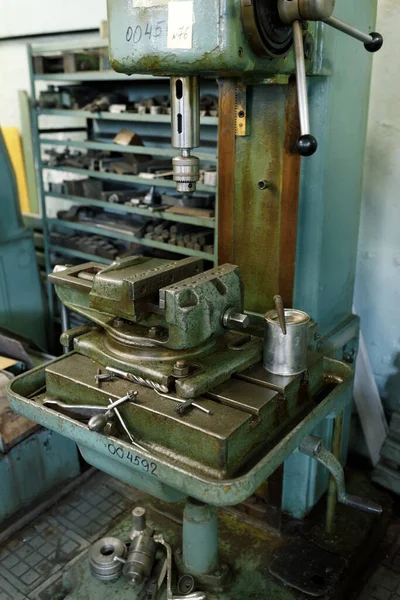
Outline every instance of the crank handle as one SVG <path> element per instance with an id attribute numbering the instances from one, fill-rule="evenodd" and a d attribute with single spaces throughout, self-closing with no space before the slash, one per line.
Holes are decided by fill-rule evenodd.
<path id="1" fill-rule="evenodd" d="M 309 435 L 303 439 L 299 447 L 299 451 L 315 459 L 327 469 L 335 479 L 337 491 L 337 499 L 339 503 L 352 507 L 357 508 L 363 511 L 377 516 L 382 513 L 382 507 L 374 502 L 360 497 L 347 494 L 345 488 L 345 481 L 343 469 L 339 461 L 335 458 L 333 454 L 324 447 L 322 439 L 312 435 Z"/>

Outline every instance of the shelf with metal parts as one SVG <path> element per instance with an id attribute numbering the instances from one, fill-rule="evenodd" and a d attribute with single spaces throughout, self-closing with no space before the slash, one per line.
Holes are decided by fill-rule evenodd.
<path id="1" fill-rule="evenodd" d="M 82 169 L 60 164 L 46 164 L 44 152 L 51 148 L 58 152 L 68 148 L 71 153 L 110 153 L 111 158 L 119 155 L 150 155 L 159 161 L 172 159 L 178 152 L 171 147 L 170 138 L 171 116 L 166 108 L 140 111 L 133 112 L 131 106 L 124 112 L 97 111 L 85 110 L 79 105 L 49 107 L 39 103 L 40 93 L 45 84 L 59 86 L 49 90 L 78 89 L 74 86 L 98 89 L 103 92 L 109 91 L 130 101 L 169 93 L 169 78 L 141 75 L 130 77 L 110 70 L 107 53 L 107 41 L 96 39 L 63 42 L 59 44 L 32 45 L 28 49 L 31 80 L 31 116 L 35 159 L 41 210 L 43 217 L 43 240 L 39 258 L 43 272 L 49 273 L 60 256 L 73 262 L 93 259 L 106 265 L 112 260 L 80 247 L 68 247 L 54 242 L 54 233 L 60 232 L 68 236 L 82 235 L 83 241 L 92 236 L 100 236 L 112 244 L 122 240 L 137 253 L 141 247 L 144 254 L 165 252 L 167 256 L 177 258 L 187 256 L 201 257 L 211 265 L 217 263 L 216 217 L 217 209 L 216 187 L 202 183 L 197 186 L 198 192 L 215 194 L 215 214 L 205 217 L 194 214 L 178 214 L 167 212 L 164 207 L 133 206 L 109 203 L 98 197 L 55 191 L 49 188 L 44 179 L 54 177 L 55 182 L 65 173 L 66 177 L 87 178 L 102 182 L 105 189 L 121 188 L 142 191 L 154 187 L 159 193 L 170 194 L 176 186 L 171 179 L 146 179 L 137 174 L 123 174 L 86 168 Z M 70 206 L 93 207 L 110 213 L 129 216 L 158 223 L 162 220 L 182 226 L 203 228 L 214 231 L 212 253 L 138 236 L 134 233 L 115 231 L 94 223 L 70 222 L 55 218 L 55 206 L 61 202 Z M 215 169 L 217 158 L 217 131 L 218 119 L 214 110 L 214 116 L 201 116 L 202 145 L 196 153 L 201 162 L 202 168 Z M 98 69 L 69 72 L 62 72 L 72 55 L 73 69 L 83 67 L 73 57 L 90 50 L 100 54 L 100 65 Z M 122 148 L 114 142 L 115 135 L 122 127 L 132 131 L 132 127 L 143 140 L 143 146 L 127 146 Z M 64 65 L 59 72 L 46 72 L 46 61 L 49 57 Z M 208 79 L 204 84 L 206 93 L 218 94 L 217 83 Z M 53 293 L 48 285 L 49 309 L 50 317 L 56 317 Z"/>
<path id="2" fill-rule="evenodd" d="M 167 114 L 142 114 L 126 112 L 114 113 L 103 111 L 95 113 L 88 111 L 76 109 L 43 109 L 37 108 L 36 111 L 38 115 L 56 116 L 81 118 L 97 120 L 103 120 L 158 123 L 163 123 L 170 124 L 172 118 Z M 200 124 L 206 126 L 218 126 L 218 117 L 204 116 L 200 119 Z M 131 81 L 140 81 L 133 77 Z M 216 153 L 211 156 L 215 159 Z"/>

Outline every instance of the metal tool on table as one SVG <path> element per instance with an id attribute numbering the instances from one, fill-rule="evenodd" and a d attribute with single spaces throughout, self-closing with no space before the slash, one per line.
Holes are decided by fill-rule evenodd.
<path id="1" fill-rule="evenodd" d="M 107 366 L 106 369 L 110 376 L 118 377 L 132 382 L 152 388 L 161 393 L 167 393 L 169 390 L 168 386 L 163 385 L 158 383 L 131 373 L 123 371 L 122 370 Z"/>
<path id="2" fill-rule="evenodd" d="M 138 395 L 138 391 L 130 391 L 125 396 L 113 402 L 112 399 L 109 399 L 109 406 L 105 408 L 105 413 L 95 415 L 91 417 L 88 423 L 88 426 L 91 431 L 102 431 L 110 417 L 112 417 L 114 411 L 117 415 L 117 407 L 127 402 L 131 402 L 135 401 Z"/>
<path id="3" fill-rule="evenodd" d="M 154 390 L 162 397 L 171 400 L 178 403 L 178 405 L 175 409 L 178 414 L 183 415 L 188 413 L 193 407 L 209 415 L 211 414 L 211 411 L 200 405 L 193 400 L 195 399 L 189 399 L 185 401 L 181 398 L 163 393 L 162 393 L 157 390 Z"/>
<path id="4" fill-rule="evenodd" d="M 57 399 L 45 398 L 43 402 L 43 405 L 54 410 L 58 410 L 64 414 L 66 414 L 71 417 L 83 420 L 89 420 L 97 416 L 100 417 L 113 410 L 120 405 L 125 403 L 134 401 L 138 395 L 138 391 L 133 391 L 115 401 L 109 400 L 110 406 L 87 405 L 79 404 L 68 404 Z"/>

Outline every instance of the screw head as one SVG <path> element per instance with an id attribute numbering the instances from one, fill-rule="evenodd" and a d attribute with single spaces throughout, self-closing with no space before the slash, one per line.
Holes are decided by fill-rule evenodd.
<path id="1" fill-rule="evenodd" d="M 113 326 L 116 328 L 121 328 L 124 324 L 124 320 L 118 317 L 113 320 Z"/>

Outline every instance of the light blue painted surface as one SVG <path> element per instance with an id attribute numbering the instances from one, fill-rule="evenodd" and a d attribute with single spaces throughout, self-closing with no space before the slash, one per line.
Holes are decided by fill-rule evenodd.
<path id="1" fill-rule="evenodd" d="M 400 51 L 400 38 L 398 34 L 400 23 L 399 4 L 397 0 L 380 0 L 377 26 L 385 36 L 385 44 L 374 60 L 364 177 L 355 299 L 355 307 L 361 318 L 361 326 L 375 378 L 386 408 L 400 410 L 400 323 L 399 312 L 400 290 L 400 123 L 400 82 L 397 57 Z"/>
<path id="2" fill-rule="evenodd" d="M 328 27 L 324 27 L 322 43 L 325 66 L 332 71 L 332 76 L 308 78 L 311 116 L 311 130 L 318 139 L 319 149 L 314 156 L 302 161 L 301 191 L 300 198 L 294 306 L 309 313 L 318 324 L 317 329 L 322 336 L 326 336 L 352 313 L 362 186 L 363 163 L 368 112 L 372 57 L 365 50 L 362 44 Z M 299 518 L 306 515 L 327 489 L 328 473 L 311 459 L 296 452 L 285 462 L 283 509 Z M 375 31 L 376 0 L 360 1 L 337 0 L 334 15 L 364 31 Z M 349 435 L 352 398 L 350 394 L 344 416 L 342 444 L 342 463 L 346 462 Z M 332 419 L 327 419 L 314 430 L 314 435 L 322 437 L 329 448 L 332 436 Z"/>
<path id="3" fill-rule="evenodd" d="M 56 486 L 79 475 L 80 469 L 77 447 L 74 442 L 56 433 L 46 430 L 41 430 L 12 448 L 8 454 L 0 456 L 0 523 L 21 509 L 30 505 L 47 492 Z"/>
<path id="4" fill-rule="evenodd" d="M 198 503 L 188 498 L 185 507 L 183 517 L 183 540 L 182 544 L 183 556 L 183 560 L 185 567 L 189 573 L 202 575 L 203 574 L 213 573 L 218 567 L 218 520 L 217 511 L 215 507 Z"/>
<path id="5" fill-rule="evenodd" d="M 22 222 L 15 176 L 4 140 L 0 128 L 0 204 L 1 208 L 0 227 L 0 326 L 29 339 L 45 349 L 46 345 L 45 318 L 45 307 L 36 260 L 32 233 L 25 229 Z"/>

